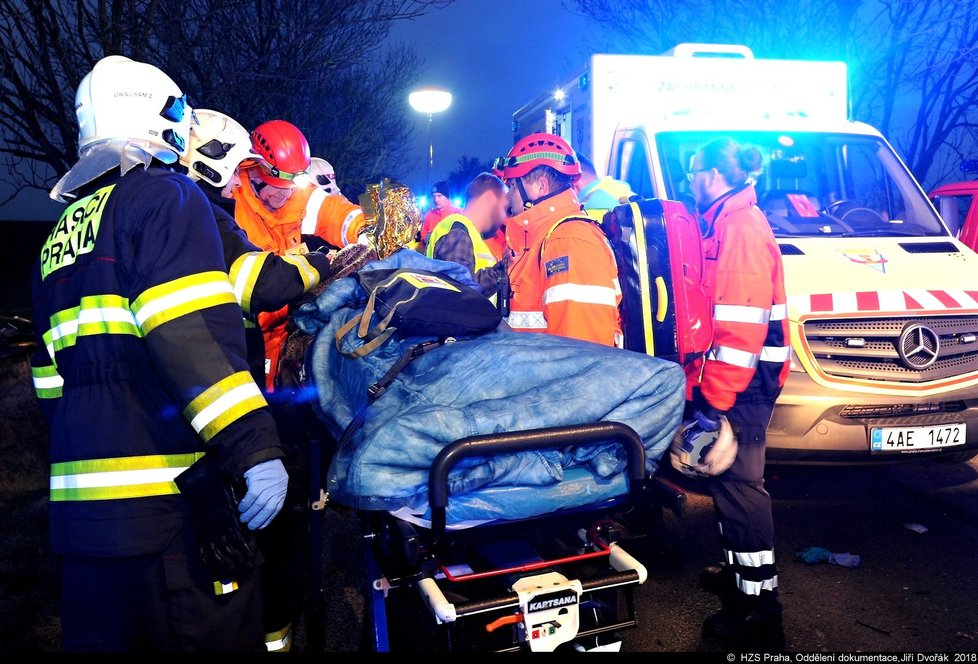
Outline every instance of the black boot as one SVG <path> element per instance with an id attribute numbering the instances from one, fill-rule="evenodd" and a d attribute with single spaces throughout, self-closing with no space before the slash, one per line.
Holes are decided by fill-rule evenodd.
<path id="1" fill-rule="evenodd" d="M 720 611 L 708 617 L 704 623 L 704 635 L 724 641 L 764 649 L 779 650 L 785 647 L 782 625 L 782 608 L 774 591 L 762 591 L 760 596 L 749 596 L 739 592 L 732 596 L 721 596 L 723 607 Z"/>
<path id="2" fill-rule="evenodd" d="M 706 567 L 701 571 L 698 584 L 701 589 L 720 597 L 726 596 L 737 591 L 734 575 L 730 567 L 725 562 L 719 562 Z"/>

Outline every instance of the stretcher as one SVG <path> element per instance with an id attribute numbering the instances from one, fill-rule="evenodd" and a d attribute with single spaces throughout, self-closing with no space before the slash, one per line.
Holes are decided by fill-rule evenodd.
<path id="1" fill-rule="evenodd" d="M 358 515 L 362 524 L 369 582 L 364 622 L 371 648 L 378 652 L 495 652 L 575 650 L 620 650 L 623 631 L 637 626 L 633 591 L 648 580 L 645 567 L 625 547 L 644 535 L 668 496 L 671 509 L 681 509 L 682 493 L 669 492 L 668 485 L 652 481 L 645 473 L 645 451 L 635 431 L 619 422 L 596 423 L 471 437 L 457 441 L 442 450 L 432 465 L 429 480 L 430 523 L 420 524 L 383 511 L 361 511 Z M 470 457 L 585 444 L 612 440 L 622 445 L 628 455 L 627 492 L 592 504 L 516 521 L 500 521 L 454 528 L 446 527 L 445 512 L 450 499 L 447 478 L 452 466 Z M 571 472 L 561 481 L 569 491 L 583 476 Z"/>

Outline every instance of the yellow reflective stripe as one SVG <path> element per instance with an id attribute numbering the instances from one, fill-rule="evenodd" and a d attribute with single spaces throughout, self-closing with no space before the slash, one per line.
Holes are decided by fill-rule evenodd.
<path id="1" fill-rule="evenodd" d="M 166 495 L 179 493 L 173 479 L 203 455 L 203 451 L 183 454 L 108 458 L 57 463 L 51 464 L 50 491 L 50 500 L 55 502 L 133 498 Z"/>
<path id="2" fill-rule="evenodd" d="M 301 255 L 283 255 L 282 258 L 285 262 L 292 264 L 298 270 L 304 286 L 303 292 L 306 292 L 318 285 L 321 278 L 317 270 L 314 268 L 306 257 Z"/>
<path id="3" fill-rule="evenodd" d="M 142 333 L 146 335 L 160 325 L 189 313 L 224 304 L 237 304 L 228 275 L 219 271 L 209 271 L 179 278 L 148 289 L 138 296 L 131 307 Z"/>
<path id="4" fill-rule="evenodd" d="M 139 337 L 141 334 L 129 306 L 127 298 L 112 294 L 102 294 L 82 297 L 78 306 L 56 312 L 50 318 L 51 328 L 42 334 L 49 355 L 53 358 L 57 351 L 75 345 L 77 337 L 101 334 L 127 334 Z"/>
<path id="5" fill-rule="evenodd" d="M 251 309 L 251 300 L 256 282 L 264 263 L 272 253 L 256 251 L 243 254 L 234 261 L 229 272 L 233 292 L 243 311 L 250 313 Z"/>
<path id="6" fill-rule="evenodd" d="M 48 365 L 48 366 L 31 367 L 32 378 L 37 397 L 40 399 L 49 399 L 61 397 L 64 380 L 58 373 L 55 366 Z"/>
<path id="7" fill-rule="evenodd" d="M 267 651 L 272 652 L 286 652 L 290 651 L 291 640 L 291 622 L 283 628 L 283 629 L 265 634 L 264 639 Z"/>
<path id="8" fill-rule="evenodd" d="M 216 596 L 226 595 L 239 589 L 238 582 L 233 580 L 228 582 L 216 581 L 214 583 L 214 591 Z"/>
<path id="9" fill-rule="evenodd" d="M 184 415 L 204 441 L 208 442 L 224 428 L 244 415 L 267 405 L 263 395 L 249 372 L 243 371 L 231 375 L 216 383 L 195 398 L 184 410 Z"/>

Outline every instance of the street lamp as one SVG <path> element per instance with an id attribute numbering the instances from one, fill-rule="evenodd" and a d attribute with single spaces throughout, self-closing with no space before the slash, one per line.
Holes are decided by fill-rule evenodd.
<path id="1" fill-rule="evenodd" d="M 426 189 L 430 184 L 430 171 L 433 166 L 433 155 L 432 122 L 433 114 L 444 111 L 451 105 L 452 99 L 451 93 L 441 88 L 428 86 L 420 88 L 410 93 L 408 99 L 410 105 L 415 111 L 427 114 L 429 146 L 426 180 Z"/>

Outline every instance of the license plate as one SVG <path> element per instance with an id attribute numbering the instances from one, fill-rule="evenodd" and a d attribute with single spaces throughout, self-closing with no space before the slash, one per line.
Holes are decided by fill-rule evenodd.
<path id="1" fill-rule="evenodd" d="M 966 427 L 964 423 L 931 426 L 871 428 L 870 433 L 871 452 L 875 453 L 898 452 L 909 452 L 920 450 L 949 447 L 966 444 Z"/>

